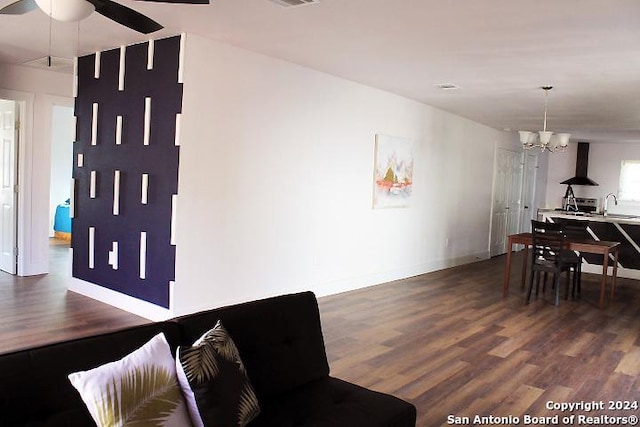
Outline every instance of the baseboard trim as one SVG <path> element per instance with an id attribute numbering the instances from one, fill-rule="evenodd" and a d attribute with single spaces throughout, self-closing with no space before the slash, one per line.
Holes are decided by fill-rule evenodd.
<path id="1" fill-rule="evenodd" d="M 619 266 L 617 270 L 617 277 L 622 278 L 627 278 L 631 279 L 640 280 L 640 270 L 633 269 L 629 269 Z M 602 265 L 596 265 L 583 263 L 582 267 L 582 272 L 590 273 L 595 274 L 601 275 L 603 269 Z M 613 267 L 609 265 L 607 274 L 612 276 L 613 272 Z"/>
<path id="2" fill-rule="evenodd" d="M 317 296 L 326 296 L 381 284 L 389 282 L 408 278 L 435 271 L 442 270 L 491 258 L 488 251 L 458 257 L 436 260 L 422 264 L 405 268 L 392 270 L 385 272 L 348 278 L 336 281 L 314 284 L 313 289 Z"/>
<path id="3" fill-rule="evenodd" d="M 389 282 L 408 278 L 431 272 L 471 263 L 490 258 L 489 251 L 459 257 L 436 260 L 423 264 L 367 275 L 357 276 L 329 282 L 319 283 L 311 283 L 307 289 L 292 289 L 286 292 L 296 292 L 308 289 L 312 290 L 318 297 L 327 296 L 377 285 Z M 178 313 L 109 289 L 83 280 L 72 277 L 68 289 L 69 290 L 97 300 L 153 321 L 165 320 L 175 316 L 212 308 L 208 306 L 203 306 L 184 308 Z M 172 282 L 170 288 L 170 298 L 173 302 L 175 283 Z M 242 301 L 219 301 L 220 306 L 241 302 Z M 264 295 L 256 298 L 271 296 Z"/>
<path id="4" fill-rule="evenodd" d="M 71 277 L 69 284 L 67 288 L 68 290 L 88 297 L 110 305 L 153 321 L 161 321 L 173 317 L 171 311 L 150 303 L 112 290 L 77 278 Z"/>

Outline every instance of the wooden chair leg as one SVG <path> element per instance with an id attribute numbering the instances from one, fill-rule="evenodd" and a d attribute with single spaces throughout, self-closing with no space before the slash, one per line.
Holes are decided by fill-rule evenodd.
<path id="1" fill-rule="evenodd" d="M 581 296 L 580 295 L 581 289 L 581 270 L 582 260 L 582 256 L 580 256 L 578 264 L 577 273 L 578 277 L 577 278 L 577 297 Z"/>
<path id="2" fill-rule="evenodd" d="M 577 299 L 580 295 L 580 281 L 582 274 L 582 269 L 579 265 L 583 262 L 581 261 L 583 260 L 579 261 L 573 273 L 573 288 L 572 297 L 573 299 Z"/>
<path id="3" fill-rule="evenodd" d="M 558 274 L 554 274 L 554 282 L 555 294 L 555 298 L 554 302 L 556 306 L 559 305 L 559 295 L 560 295 L 559 291 L 560 281 L 560 277 L 559 272 Z"/>
<path id="4" fill-rule="evenodd" d="M 533 286 L 534 280 L 534 276 L 535 276 L 537 272 L 533 272 L 533 268 L 529 275 L 527 294 L 525 300 L 525 304 L 527 304 L 530 302 Z"/>
<path id="5" fill-rule="evenodd" d="M 546 285 L 547 273 L 545 272 L 541 274 L 540 272 L 537 272 L 536 281 L 536 297 L 540 296 L 539 295 L 540 283 L 541 277 L 542 275 L 542 292 L 544 295 Z"/>

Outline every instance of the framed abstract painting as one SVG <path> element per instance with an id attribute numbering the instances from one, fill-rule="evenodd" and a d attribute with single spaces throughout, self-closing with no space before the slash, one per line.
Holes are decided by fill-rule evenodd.
<path id="1" fill-rule="evenodd" d="M 376 134 L 375 143 L 375 157 L 373 203 L 373 208 L 388 208 L 405 207 L 409 205 L 412 196 L 413 174 L 414 161 L 412 140 L 405 138 Z"/>

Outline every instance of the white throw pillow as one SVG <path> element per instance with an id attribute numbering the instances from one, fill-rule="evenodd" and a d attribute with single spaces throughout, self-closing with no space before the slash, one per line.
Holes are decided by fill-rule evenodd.
<path id="1" fill-rule="evenodd" d="M 151 425 L 183 427 L 191 424 L 176 376 L 175 362 L 164 334 L 160 333 L 138 349 L 118 361 L 111 362 L 93 369 L 70 374 L 68 378 L 80 394 L 96 424 L 100 427 L 118 427 L 135 423 L 139 425 L 146 423 Z"/>

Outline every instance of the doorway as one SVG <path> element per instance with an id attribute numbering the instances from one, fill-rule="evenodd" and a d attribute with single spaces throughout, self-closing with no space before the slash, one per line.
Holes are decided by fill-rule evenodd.
<path id="1" fill-rule="evenodd" d="M 17 260 L 17 265 L 12 273 L 21 276 L 45 274 L 49 272 L 50 173 L 52 144 L 51 137 L 54 120 L 52 112 L 54 104 L 73 108 L 74 98 L 43 94 L 38 100 L 34 93 L 0 89 L 0 100 L 10 101 L 15 106 L 14 129 L 16 137 L 14 150 L 15 162 L 15 174 L 8 174 L 14 178 L 14 212 L 16 227 L 9 227 L 15 234 L 15 241 L 5 244 L 7 256 L 12 252 L 9 248 L 13 246 L 13 255 Z M 0 126 L 0 142 L 2 142 L 5 132 L 6 115 L 1 114 L 3 122 Z M 62 129 L 73 129 L 72 123 L 56 123 Z M 0 182 L 7 177 L 0 162 Z M 8 234 L 4 236 L 0 227 L 0 246 L 4 237 L 6 243 Z M 10 152 L 6 143 L 0 153 Z M 5 212 L 11 211 L 7 206 Z M 72 146 L 73 136 L 70 142 Z"/>
<path id="2" fill-rule="evenodd" d="M 519 225 L 521 206 L 521 194 L 523 170 L 522 159 L 522 154 L 514 151 L 498 148 L 496 152 L 494 183 L 494 191 L 492 213 L 490 255 L 495 256 L 505 253 L 506 241 L 506 235 L 517 233 Z"/>
<path id="3" fill-rule="evenodd" d="M 537 214 L 535 207 L 535 194 L 537 177 L 538 161 L 538 155 L 530 152 L 523 153 L 524 159 L 522 185 L 522 205 L 520 225 L 518 232 L 531 232 L 531 220 L 536 219 Z"/>
<path id="4" fill-rule="evenodd" d="M 69 106 L 53 104 L 51 114 L 51 164 L 50 187 L 49 234 L 52 244 L 69 246 L 71 237 L 70 198 L 71 194 L 71 184 L 73 164 L 73 121 L 74 109 Z"/>
<path id="5" fill-rule="evenodd" d="M 538 155 L 529 152 L 525 153 L 499 148 L 496 151 L 494 179 L 494 189 L 491 226 L 491 233 L 490 256 L 502 255 L 506 252 L 507 235 L 530 231 L 531 219 L 535 219 L 536 215 L 535 202 L 535 194 L 538 164 Z"/>
<path id="6" fill-rule="evenodd" d="M 48 118 L 48 131 L 50 139 L 50 158 L 48 227 L 47 231 L 49 243 L 48 248 L 48 272 L 67 277 L 71 276 L 70 260 L 71 242 L 71 185 L 73 169 L 73 142 L 75 138 L 74 102 L 73 98 L 57 97 L 49 97 L 47 100 L 49 105 Z"/>

